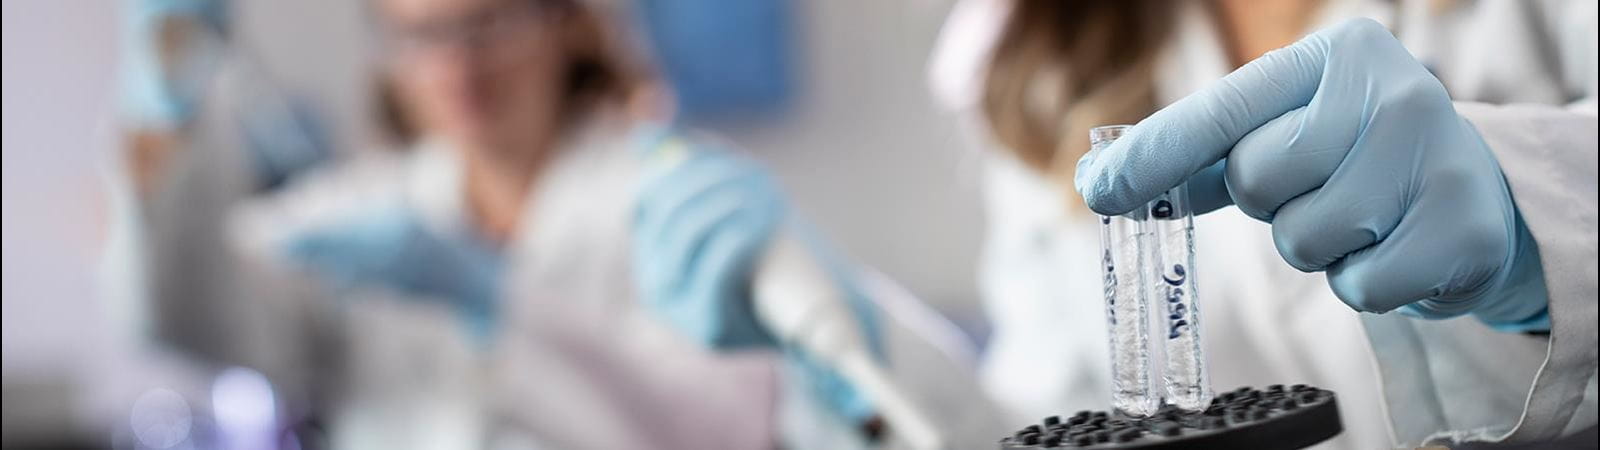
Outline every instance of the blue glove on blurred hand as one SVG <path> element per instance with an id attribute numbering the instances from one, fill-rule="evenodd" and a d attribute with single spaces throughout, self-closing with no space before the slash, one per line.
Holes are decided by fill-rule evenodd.
<path id="1" fill-rule="evenodd" d="M 776 231 L 795 231 L 841 284 L 870 344 L 878 351 L 880 345 L 875 316 L 847 270 L 803 227 L 786 219 L 786 204 L 773 178 L 762 167 L 720 149 L 690 148 L 692 144 L 663 129 L 651 129 L 638 142 L 640 154 L 656 172 L 647 177 L 638 194 L 634 226 L 634 275 L 645 302 L 674 328 L 709 348 L 724 349 L 763 347 L 772 348 L 780 346 L 755 315 L 751 297 L 752 273 Z M 835 412 L 851 419 L 862 419 L 873 413 L 870 403 L 835 372 L 814 364 L 796 348 L 783 351 L 809 374 L 804 381 Z"/>
<path id="2" fill-rule="evenodd" d="M 123 114 L 140 125 L 177 126 L 192 119 L 206 88 L 227 52 L 224 36 L 230 32 L 230 2 L 222 0 L 133 0 L 128 2 L 124 14 L 124 57 L 119 74 Z M 171 27 L 179 23 L 194 24 L 193 28 Z M 174 30 L 187 32 L 170 35 Z"/>
<path id="3" fill-rule="evenodd" d="M 1355 19 L 1314 34 L 1248 64 L 1214 84 L 1151 115 L 1110 146 L 1079 161 L 1075 184 L 1091 209 L 1103 214 L 1124 213 L 1187 180 L 1198 211 L 1207 211 L 1234 203 L 1249 216 L 1271 223 L 1277 250 L 1290 265 L 1302 271 L 1325 271 L 1333 292 L 1355 310 L 1380 313 L 1395 310 L 1426 318 L 1443 318 L 1469 313 L 1504 330 L 1548 329 L 1547 298 L 1536 246 L 1522 222 L 1494 155 L 1472 126 L 1456 113 L 1445 89 L 1385 28 L 1369 19 Z"/>
<path id="4" fill-rule="evenodd" d="M 492 333 L 503 268 L 502 258 L 484 243 L 464 237 L 453 239 L 439 236 L 425 228 L 418 217 L 403 208 L 392 208 L 325 228 L 310 231 L 290 239 L 286 251 L 291 259 L 309 267 L 341 289 L 378 286 L 425 299 L 447 301 L 480 344 Z"/>

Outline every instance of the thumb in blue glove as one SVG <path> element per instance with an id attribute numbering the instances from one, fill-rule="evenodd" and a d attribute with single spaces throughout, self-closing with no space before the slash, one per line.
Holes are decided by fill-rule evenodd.
<path id="1" fill-rule="evenodd" d="M 1381 24 L 1360 18 L 1318 32 L 1248 64 L 1206 88 L 1151 115 L 1111 145 L 1080 160 L 1074 182 L 1090 208 L 1102 214 L 1124 213 L 1187 180 L 1198 212 L 1235 204 L 1249 216 L 1271 223 L 1275 244 L 1282 258 L 1300 271 L 1324 271 L 1334 293 L 1355 310 L 1380 313 L 1395 310 L 1424 318 L 1444 318 L 1468 313 L 1505 330 L 1548 329 L 1547 300 L 1536 246 L 1523 223 L 1494 155 L 1472 126 L 1457 114 L 1444 88 Z"/>

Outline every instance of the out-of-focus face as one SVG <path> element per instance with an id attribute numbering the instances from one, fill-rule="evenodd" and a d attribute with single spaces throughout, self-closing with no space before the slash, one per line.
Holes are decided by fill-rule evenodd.
<path id="1" fill-rule="evenodd" d="M 492 157 L 511 158 L 535 150 L 557 127 L 567 56 L 559 27 L 561 11 L 547 0 L 376 0 L 384 38 L 387 69 L 402 104 L 421 133 L 441 136 L 468 149 L 498 153 Z"/>

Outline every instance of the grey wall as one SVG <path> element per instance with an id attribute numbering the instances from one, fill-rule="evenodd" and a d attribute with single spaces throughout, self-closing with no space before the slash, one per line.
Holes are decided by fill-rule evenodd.
<path id="1" fill-rule="evenodd" d="M 944 1 L 796 1 L 803 75 L 798 99 L 786 116 L 714 128 L 763 157 L 777 170 L 800 208 L 850 254 L 892 276 L 923 298 L 948 312 L 965 313 L 975 310 L 974 267 L 981 224 L 974 161 L 957 132 L 955 120 L 937 110 L 928 91 L 925 70 L 930 48 L 949 5 Z"/>
<path id="2" fill-rule="evenodd" d="M 104 187 L 99 171 L 108 164 L 103 156 L 114 139 L 111 119 L 119 2 L 97 1 L 8 0 L 3 3 L 3 165 L 3 267 L 3 295 L 0 299 L 5 370 L 8 376 L 19 371 L 54 373 L 75 370 L 89 357 L 95 340 L 100 337 L 103 309 L 94 299 L 94 266 L 107 223 Z"/>

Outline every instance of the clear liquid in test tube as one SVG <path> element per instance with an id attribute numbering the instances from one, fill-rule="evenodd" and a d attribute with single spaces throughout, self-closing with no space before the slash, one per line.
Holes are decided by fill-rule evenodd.
<path id="1" fill-rule="evenodd" d="M 1181 184 L 1158 197 L 1146 205 L 1147 226 L 1152 232 L 1147 243 L 1156 245 L 1151 284 L 1156 288 L 1150 294 L 1163 327 L 1157 331 L 1165 337 L 1163 377 L 1167 401 L 1184 410 L 1199 411 L 1207 407 L 1214 396 L 1210 387 L 1199 335 L 1200 326 L 1196 284 L 1193 215 L 1186 184 Z"/>
<path id="2" fill-rule="evenodd" d="M 1149 416 L 1159 408 L 1160 396 L 1154 389 L 1151 377 L 1148 310 L 1150 286 L 1153 281 L 1154 246 L 1146 243 L 1152 236 L 1146 220 L 1147 209 L 1141 208 L 1120 216 L 1101 216 L 1101 260 L 1111 359 L 1113 408 L 1131 416 Z M 1121 135 L 1127 126 L 1094 127 L 1090 132 L 1091 152 L 1098 151 Z"/>

